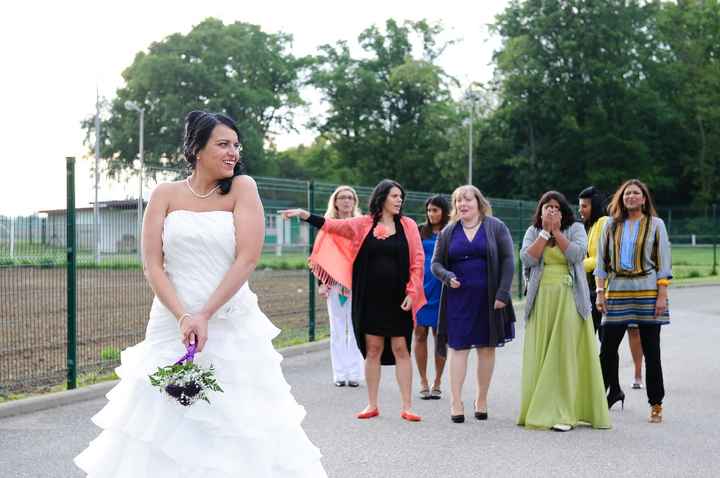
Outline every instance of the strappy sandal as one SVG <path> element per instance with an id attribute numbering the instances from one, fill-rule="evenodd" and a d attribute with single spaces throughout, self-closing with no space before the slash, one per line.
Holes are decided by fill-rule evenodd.
<path id="1" fill-rule="evenodd" d="M 430 399 L 438 400 L 442 398 L 442 392 L 440 388 L 434 387 L 433 387 L 430 394 Z"/>
<path id="2" fill-rule="evenodd" d="M 423 389 L 422 388 L 419 392 L 420 398 L 423 400 L 428 400 L 432 398 L 430 390 L 427 388 Z"/>

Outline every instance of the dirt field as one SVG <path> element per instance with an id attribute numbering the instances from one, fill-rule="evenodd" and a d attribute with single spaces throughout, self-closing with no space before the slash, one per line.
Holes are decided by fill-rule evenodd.
<path id="1" fill-rule="evenodd" d="M 40 386 L 62 382 L 66 374 L 67 321 L 66 274 L 65 268 L 0 268 L 0 392 L 31 389 Z M 119 351 L 142 340 L 153 295 L 140 270 L 112 270 L 78 269 L 77 274 L 78 283 L 77 300 L 77 345 L 78 367 L 81 372 L 93 372 L 112 369 L 119 361 Z M 257 271 L 249 283 L 257 294 L 262 309 L 283 332 L 277 340 L 283 342 L 307 336 L 308 280 L 306 271 Z M 317 300 L 317 329 L 327 329 L 327 319 L 324 302 Z"/>

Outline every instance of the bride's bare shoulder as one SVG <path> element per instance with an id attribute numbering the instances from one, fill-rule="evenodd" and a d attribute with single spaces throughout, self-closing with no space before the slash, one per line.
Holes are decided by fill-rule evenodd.
<path id="1" fill-rule="evenodd" d="M 245 175 L 238 175 L 233 178 L 232 185 L 233 190 L 237 189 L 238 191 L 257 190 L 257 184 L 255 180 L 251 176 Z"/>
<path id="2" fill-rule="evenodd" d="M 153 190 L 152 197 L 156 197 L 161 198 L 175 194 L 183 187 L 184 180 L 179 181 L 164 182 L 157 184 Z"/>
<path id="3" fill-rule="evenodd" d="M 252 177 L 245 175 L 240 175 L 233 178 L 230 194 L 237 200 L 245 201 L 251 198 L 259 197 L 258 189 L 256 181 Z"/>

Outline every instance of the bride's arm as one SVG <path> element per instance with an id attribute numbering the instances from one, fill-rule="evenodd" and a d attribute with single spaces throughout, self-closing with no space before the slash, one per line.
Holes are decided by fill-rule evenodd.
<path id="1" fill-rule="evenodd" d="M 235 201 L 234 218 L 235 223 L 236 255 L 235 260 L 218 287 L 212 294 L 200 312 L 202 318 L 209 319 L 221 307 L 232 298 L 247 281 L 254 270 L 261 255 L 265 231 L 264 209 L 260 200 L 255 181 L 250 176 L 236 176 L 233 181 L 230 193 L 234 196 Z"/>
<path id="2" fill-rule="evenodd" d="M 178 319 L 186 312 L 183 305 L 180 301 L 174 288 L 170 281 L 164 268 L 164 259 L 162 245 L 162 236 L 165 218 L 167 214 L 170 184 L 160 184 L 153 191 L 144 216 L 142 231 L 142 254 L 144 274 L 151 288 L 162 304 Z"/>

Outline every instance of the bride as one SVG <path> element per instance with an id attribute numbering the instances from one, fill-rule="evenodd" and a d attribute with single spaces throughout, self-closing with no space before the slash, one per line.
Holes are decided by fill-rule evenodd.
<path id="1" fill-rule="evenodd" d="M 274 350 L 271 341 L 279 332 L 258 308 L 257 298 L 246 284 L 261 254 L 264 235 L 264 213 L 254 180 L 242 173 L 238 130 L 232 120 L 222 115 L 195 111 L 186 117 L 184 153 L 194 172 L 184 181 L 162 184 L 155 188 L 145 214 L 142 241 L 145 276 L 155 294 L 144 341 L 123 351 L 117 373 L 122 379 L 107 395 L 109 402 L 92 420 L 104 430 L 74 461 L 91 478 L 175 478 L 180 476 L 212 478 L 254 477 L 325 477 L 318 449 L 311 443 L 300 426 L 306 410 L 295 401 L 280 369 L 281 355 Z M 224 392 L 209 392 L 210 404 L 200 401 L 185 408 L 162 394 L 150 384 L 148 375 L 182 357 L 188 344 L 195 344 L 198 352 L 195 362 L 202 367 L 214 366 L 217 380 Z"/>

